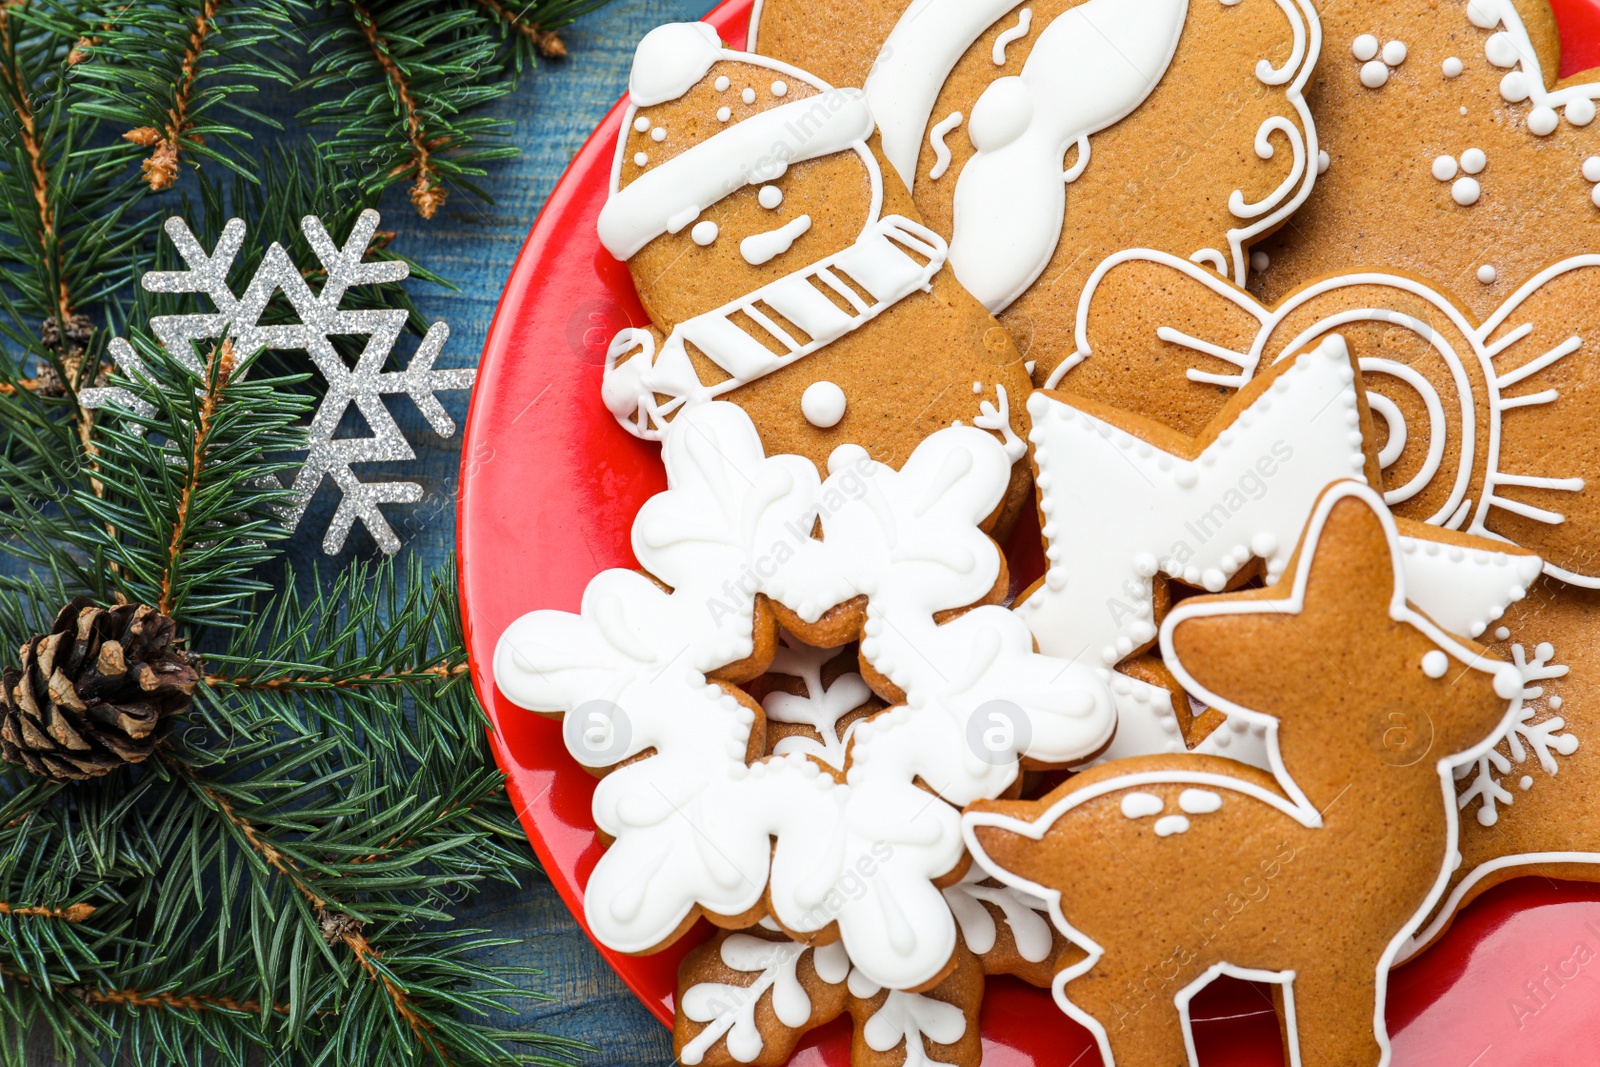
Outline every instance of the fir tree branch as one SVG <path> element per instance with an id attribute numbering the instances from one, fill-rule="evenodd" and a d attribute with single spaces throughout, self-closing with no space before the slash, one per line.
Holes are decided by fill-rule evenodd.
<path id="1" fill-rule="evenodd" d="M 0 915 L 56 919 L 71 922 L 83 922 L 94 914 L 95 908 L 91 905 L 80 903 L 63 908 L 44 906 L 15 906 L 0 901 Z"/>
<path id="2" fill-rule="evenodd" d="M 162 129 L 138 127 L 124 135 L 125 139 L 145 147 L 154 147 L 155 151 L 141 164 L 141 171 L 154 192 L 171 187 L 177 180 L 179 155 L 182 147 L 192 136 L 189 109 L 195 82 L 197 64 L 208 33 L 212 30 L 220 0 L 204 0 L 196 16 L 179 68 L 179 77 L 172 94 L 172 102 L 167 111 L 168 121 Z"/>
<path id="3" fill-rule="evenodd" d="M 448 195 L 441 185 L 436 168 L 432 162 L 432 148 L 424 138 L 422 119 L 405 75 L 390 54 L 388 41 L 380 35 L 373 15 L 357 0 L 348 0 L 352 15 L 376 62 L 393 86 L 395 96 L 402 110 L 406 136 L 411 152 L 410 168 L 415 174 L 410 199 L 423 219 L 432 219 Z"/>
<path id="4" fill-rule="evenodd" d="M 189 451 L 194 458 L 188 469 L 180 491 L 166 551 L 166 562 L 161 575 L 160 592 L 155 605 L 160 614 L 171 615 L 175 607 L 174 597 L 176 580 L 180 572 L 180 558 L 186 548 L 191 505 L 199 489 L 207 456 L 212 444 L 211 436 L 221 397 L 236 367 L 232 341 L 226 338 L 211 346 L 206 358 L 205 389 L 199 405 L 198 416 L 192 426 L 192 441 Z"/>
<path id="5" fill-rule="evenodd" d="M 565 58 L 567 54 L 566 45 L 554 31 L 544 29 L 540 23 L 526 19 L 522 14 L 511 11 L 498 0 L 476 0 L 477 3 L 533 44 L 541 55 L 547 58 Z"/>

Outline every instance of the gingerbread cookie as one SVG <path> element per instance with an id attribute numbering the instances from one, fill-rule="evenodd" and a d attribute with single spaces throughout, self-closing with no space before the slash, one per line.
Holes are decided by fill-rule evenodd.
<path id="1" fill-rule="evenodd" d="M 1311 505 L 1329 482 L 1353 476 L 1377 483 L 1380 450 L 1351 353 L 1339 334 L 1262 368 L 1195 437 L 1138 414 L 1065 393 L 1039 392 L 1029 399 L 1047 572 L 1015 605 L 1046 654 L 1089 658 L 1110 668 L 1153 647 L 1168 581 L 1220 593 L 1259 572 L 1269 584 L 1279 581 Z M 1412 523 L 1401 538 L 1412 599 L 1440 624 L 1471 636 L 1481 635 L 1538 576 L 1542 561 L 1530 552 L 1482 538 Z M 1101 759 L 1187 750 L 1187 733 L 1169 687 L 1122 675 L 1113 681 L 1119 712 L 1117 736 Z M 1234 723 L 1235 730 L 1210 734 L 1205 750 L 1256 764 L 1265 759 L 1259 732 L 1252 741 L 1246 724 Z"/>
<path id="2" fill-rule="evenodd" d="M 1404 517 L 1520 545 L 1544 557 L 1552 575 L 1586 586 L 1600 585 L 1600 567 L 1590 546 L 1600 534 L 1600 495 L 1590 489 L 1600 477 L 1600 438 L 1585 415 L 1600 399 L 1600 255 L 1557 263 L 1481 321 L 1440 290 L 1416 278 L 1379 271 L 1324 277 L 1270 308 L 1210 272 L 1170 256 L 1138 249 L 1120 254 L 1099 267 L 1079 309 L 1078 351 L 1061 384 L 1071 392 L 1139 412 L 1182 433 L 1194 434 L 1218 416 L 1234 393 L 1265 369 L 1333 332 L 1345 340 L 1361 366 L 1369 406 L 1378 417 L 1377 441 L 1386 499 Z"/>
<path id="3" fill-rule="evenodd" d="M 955 1063 L 976 1067 L 980 1059 L 977 1019 L 988 975 L 1011 974 L 1040 987 L 1049 985 L 1056 960 L 1070 945 L 1048 922 L 1044 900 L 1000 884 L 976 868 L 942 892 L 959 926 L 960 941 L 950 973 L 928 990 L 883 990 L 852 965 L 842 942 L 814 946 L 783 939 L 770 921 L 752 933 L 722 933 L 690 952 L 680 966 L 674 1048 L 682 1064 L 730 1067 L 741 1064 L 774 1065 L 786 1063 L 803 1034 L 849 1011 L 856 1024 L 851 1060 L 853 1067 L 891 1067 L 919 1063 Z"/>
<path id="4" fill-rule="evenodd" d="M 763 0 L 752 30 L 752 49 L 791 63 L 810 64 L 838 84 L 864 84 L 886 155 L 932 228 L 948 238 L 955 274 L 1006 326 L 1034 366 L 1040 383 L 1074 351 L 1071 313 L 1094 264 L 1125 247 L 1155 247 L 1209 264 L 1243 284 L 1251 269 L 1250 246 L 1282 224 L 1307 197 L 1320 169 L 1318 136 L 1301 93 L 1321 50 L 1321 30 L 1311 4 L 1270 0 L 1053 0 L 1020 4 L 991 0 Z"/>
<path id="5" fill-rule="evenodd" d="M 1493 633 L 1494 648 L 1520 668 L 1526 681 L 1523 707 L 1494 747 L 1457 771 L 1457 801 L 1461 811 L 1461 863 L 1452 876 L 1446 897 L 1410 948 L 1417 952 L 1441 936 L 1460 909 L 1493 886 L 1516 877 L 1539 876 L 1590 881 L 1600 880 L 1600 831 L 1590 814 L 1600 809 L 1600 765 L 1596 759 L 1596 680 L 1600 678 L 1600 594 L 1546 577 L 1511 611 Z"/>
<path id="6" fill-rule="evenodd" d="M 1334 270 L 1373 268 L 1430 278 L 1481 322 L 1560 259 L 1594 252 L 1600 241 L 1600 126 L 1595 123 L 1600 71 L 1558 80 L 1560 38 L 1546 0 L 1357 0 L 1322 9 L 1325 54 L 1306 93 L 1331 165 L 1291 225 L 1261 247 L 1271 264 L 1255 275 L 1251 286 L 1269 305 Z"/>
<path id="7" fill-rule="evenodd" d="M 837 447 L 855 443 L 875 460 L 899 468 L 919 442 L 940 428 L 962 422 L 994 431 L 1014 462 L 1022 458 L 1028 372 L 1006 333 L 955 280 L 945 240 L 926 226 L 900 183 L 884 182 L 871 111 L 860 90 L 833 87 L 794 66 L 723 49 L 711 27 L 696 23 L 663 26 L 646 35 L 636 52 L 610 196 L 598 220 L 602 244 L 629 267 L 651 327 L 621 331 L 609 352 L 602 394 L 608 407 L 629 431 L 655 439 L 681 410 L 721 397 L 748 410 L 769 453 L 807 456 L 821 470 Z M 1026 500 L 1026 472 L 1020 467 L 1000 510 L 999 527 L 1004 530 Z"/>
<path id="8" fill-rule="evenodd" d="M 983 973 L 974 954 L 959 946 L 951 974 L 926 992 L 884 990 L 854 968 L 839 943 L 811 947 L 770 934 L 722 934 L 691 952 L 681 965 L 674 1045 L 677 1059 L 688 1067 L 739 1067 L 746 1064 L 773 1067 L 786 1063 L 803 1034 L 848 1012 L 855 1022 L 851 1059 L 852 1067 L 900 1067 L 907 1064 L 945 1063 L 976 1067 L 981 1059 L 977 1019 L 983 991 Z"/>
<path id="9" fill-rule="evenodd" d="M 585 913 L 594 936 L 617 951 L 650 952 L 675 940 L 699 917 L 740 929 L 768 916 L 794 941 L 842 943 L 865 980 L 887 989 L 915 991 L 942 980 L 954 965 L 958 923 L 941 891 L 966 873 L 958 807 L 978 798 L 1002 796 L 1019 779 L 1022 758 L 1053 765 L 1084 757 L 1104 744 L 1114 724 L 1112 697 L 1100 673 L 1038 653 L 1023 621 L 1002 606 L 985 604 L 1004 572 L 999 548 L 979 527 L 1005 493 L 1013 464 L 994 435 L 971 427 L 942 429 L 920 444 L 899 470 L 870 460 L 858 445 L 836 449 L 825 481 L 805 457 L 766 455 L 750 415 L 731 403 L 709 402 L 688 407 L 668 424 L 664 449 L 669 489 L 646 503 L 634 524 L 633 549 L 645 572 L 603 571 L 586 589 L 581 614 L 538 610 L 512 624 L 496 645 L 495 681 L 512 703 L 562 717 L 568 749 L 584 765 L 609 770 L 594 795 L 595 823 L 610 840 L 585 887 Z M 779 666 L 823 702 L 841 684 L 855 689 L 824 712 L 781 709 L 768 691 L 768 710 L 728 683 L 760 674 L 778 654 L 777 623 L 802 640 L 813 625 L 838 637 L 838 608 L 853 627 L 839 641 L 859 640 L 859 676 L 896 693 L 895 706 L 839 731 L 840 718 L 867 701 L 858 686 L 814 663 L 792 642 Z M 788 737 L 765 756 L 767 717 L 811 722 L 817 736 Z M 996 703 L 1013 712 L 1005 733 L 992 733 L 987 717 Z"/>
<path id="10" fill-rule="evenodd" d="M 1106 1064 L 1196 1063 L 1187 1010 L 1191 997 L 1220 973 L 1278 984 L 1288 1064 L 1308 1055 L 1349 1066 L 1386 1062 L 1385 992 L 1389 967 L 1440 893 L 1457 845 L 1456 807 L 1444 791 L 1456 767 L 1476 759 L 1521 708 L 1523 675 L 1469 642 L 1450 636 L 1408 603 L 1401 540 L 1380 497 L 1364 484 L 1342 481 L 1322 495 L 1279 587 L 1186 600 L 1162 626 L 1162 654 L 1186 689 L 1229 713 L 1265 724 L 1276 774 L 1204 756 L 1151 756 L 1108 764 L 1076 777 L 1042 800 L 975 804 L 962 821 L 977 864 L 1002 881 L 1049 900 L 1055 923 L 1088 954 L 1056 975 L 1057 1004 L 1096 1034 Z"/>

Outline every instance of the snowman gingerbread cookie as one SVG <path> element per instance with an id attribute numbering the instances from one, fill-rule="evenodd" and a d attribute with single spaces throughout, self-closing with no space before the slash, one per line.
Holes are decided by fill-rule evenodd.
<path id="1" fill-rule="evenodd" d="M 941 428 L 961 423 L 992 431 L 1006 448 L 1016 472 L 996 519 L 1003 531 L 1027 500 L 1025 395 L 1030 386 L 1027 366 L 1006 332 L 956 280 L 945 239 L 925 225 L 902 185 L 885 177 L 871 109 L 860 90 L 834 87 L 792 65 L 724 49 L 709 25 L 666 25 L 649 33 L 637 48 L 609 198 L 598 221 L 602 243 L 612 255 L 626 261 L 651 325 L 619 332 L 610 348 L 602 393 L 608 408 L 631 433 L 657 440 L 682 410 L 720 398 L 749 412 L 769 453 L 806 456 L 821 470 L 840 445 L 858 445 L 876 460 L 898 468 L 922 440 Z"/>

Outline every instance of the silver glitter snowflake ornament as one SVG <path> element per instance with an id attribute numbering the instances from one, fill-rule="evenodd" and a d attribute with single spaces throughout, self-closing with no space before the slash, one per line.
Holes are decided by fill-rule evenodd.
<path id="1" fill-rule="evenodd" d="M 354 523 L 360 519 L 384 553 L 398 552 L 400 541 L 380 509 L 385 503 L 416 503 L 423 498 L 422 486 L 412 481 L 364 482 L 352 470 L 352 464 L 409 461 L 417 456 L 381 398 L 386 394 L 408 394 L 435 432 L 448 439 L 457 427 L 435 396 L 439 391 L 471 388 L 475 369 L 435 370 L 433 364 L 450 334 L 443 320 L 431 325 L 405 370 L 383 370 L 408 318 L 404 309 L 341 310 L 339 306 L 350 286 L 392 283 L 408 278 L 409 266 L 399 261 L 362 261 L 381 217 L 370 208 L 360 214 L 343 248 L 338 247 L 315 215 L 302 218 L 302 231 L 327 276 L 319 293 L 313 294 L 301 270 L 281 245 L 273 242 L 241 296 L 235 296 L 226 280 L 247 233 L 242 219 L 230 220 L 209 256 L 181 217 L 169 218 L 164 227 L 188 269 L 145 273 L 140 282 L 148 292 L 205 294 L 215 312 L 153 317 L 149 325 L 168 353 L 198 369 L 191 342 L 231 337 L 238 351 L 305 350 L 328 387 L 307 431 L 307 456 L 292 485 L 293 497 L 282 513 L 286 526 L 295 530 L 325 476 L 338 487 L 342 498 L 322 541 L 325 554 L 340 552 Z M 299 323 L 264 325 L 259 321 L 275 293 L 282 292 L 297 314 Z M 372 437 L 333 437 L 351 403 L 355 405 L 372 431 Z M 336 335 L 368 337 L 354 368 L 347 366 L 329 339 Z M 110 355 L 126 373 L 143 373 L 140 359 L 126 340 L 114 340 Z M 143 405 L 126 390 L 99 389 L 82 398 L 86 406 L 113 403 Z"/>

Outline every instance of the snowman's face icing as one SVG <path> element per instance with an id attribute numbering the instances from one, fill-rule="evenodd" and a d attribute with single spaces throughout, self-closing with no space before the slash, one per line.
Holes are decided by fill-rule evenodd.
<path id="1" fill-rule="evenodd" d="M 873 219 L 874 183 L 868 162 L 853 148 L 786 165 L 783 161 L 811 136 L 814 124 L 805 120 L 813 109 L 801 106 L 795 122 L 784 122 L 770 149 L 752 162 L 754 181 L 722 197 L 676 231 L 655 237 L 628 261 L 644 304 L 656 326 L 667 331 L 686 319 L 711 311 L 854 244 Z M 829 111 L 828 91 L 779 71 L 736 60 L 717 61 L 702 80 L 678 99 L 637 110 L 620 153 L 619 188 L 624 189 L 653 169 L 758 113 L 812 99 L 818 120 Z"/>

